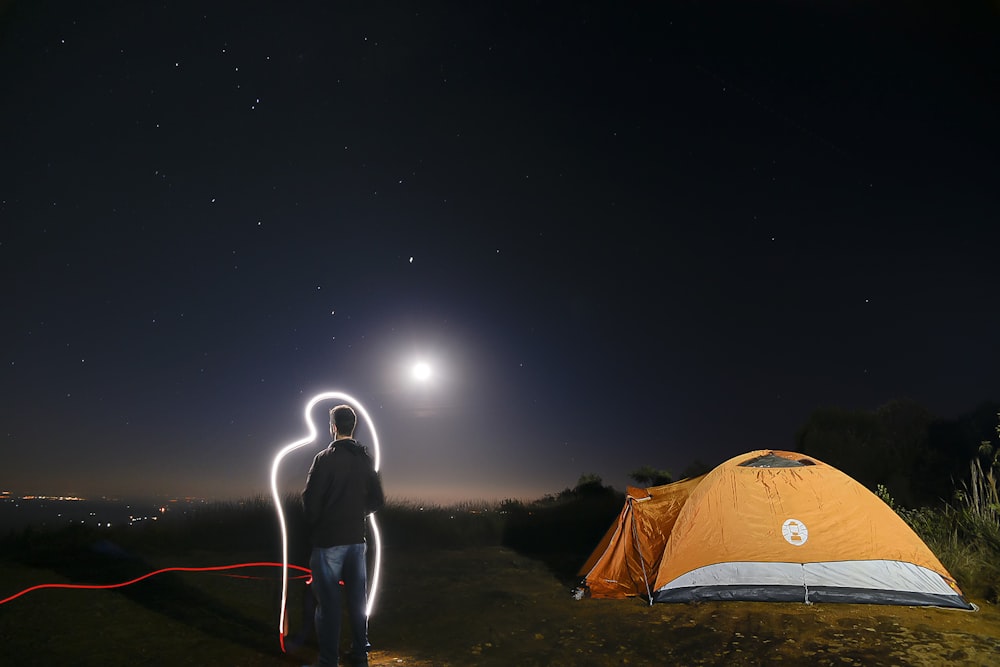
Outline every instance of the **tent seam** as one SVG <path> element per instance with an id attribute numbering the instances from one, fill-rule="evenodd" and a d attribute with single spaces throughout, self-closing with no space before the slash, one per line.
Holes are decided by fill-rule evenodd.
<path id="1" fill-rule="evenodd" d="M 653 600 L 648 578 L 645 561 L 642 552 L 637 532 L 637 523 L 634 517 L 634 506 L 631 510 L 633 514 L 632 529 L 632 535 L 641 566 L 644 583 L 647 593 L 648 605 L 653 606 Z M 629 504 L 634 503 L 633 499 L 629 498 Z"/>

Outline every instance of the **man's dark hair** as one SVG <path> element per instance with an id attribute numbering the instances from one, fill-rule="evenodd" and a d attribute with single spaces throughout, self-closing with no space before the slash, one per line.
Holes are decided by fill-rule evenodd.
<path id="1" fill-rule="evenodd" d="M 357 423 L 357 416 L 353 409 L 347 405 L 338 405 L 330 410 L 330 416 L 331 422 L 335 427 L 338 435 L 352 437 Z"/>

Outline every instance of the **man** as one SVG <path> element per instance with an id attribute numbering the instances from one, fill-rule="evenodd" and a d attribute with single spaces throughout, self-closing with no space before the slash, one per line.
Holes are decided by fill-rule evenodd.
<path id="1" fill-rule="evenodd" d="M 384 506 L 384 496 L 381 483 L 366 449 L 352 437 L 358 420 L 354 410 L 345 404 L 330 409 L 330 430 L 333 440 L 327 448 L 316 455 L 310 469 L 302 497 L 312 550 L 310 560 L 314 594 L 318 602 L 315 613 L 315 624 L 319 648 L 319 666 L 338 666 L 341 623 L 341 592 L 339 581 L 344 582 L 352 639 L 349 656 L 352 665 L 366 667 L 369 647 L 367 633 L 366 596 L 367 583 L 365 531 L 366 516 Z"/>

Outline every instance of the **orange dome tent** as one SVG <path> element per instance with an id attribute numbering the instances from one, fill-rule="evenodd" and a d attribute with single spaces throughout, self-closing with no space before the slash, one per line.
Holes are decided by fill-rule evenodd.
<path id="1" fill-rule="evenodd" d="M 648 489 L 629 488 L 623 510 L 581 570 L 585 593 L 598 598 L 644 597 L 653 602 L 728 600 L 842 602 L 938 606 L 971 609 L 952 577 L 925 544 L 895 512 L 870 491 L 844 473 L 813 458 L 792 452 L 759 450 L 729 459 L 706 475 Z"/>

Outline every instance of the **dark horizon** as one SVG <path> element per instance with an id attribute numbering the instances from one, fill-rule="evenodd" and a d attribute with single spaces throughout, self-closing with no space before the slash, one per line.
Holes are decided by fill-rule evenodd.
<path id="1" fill-rule="evenodd" d="M 228 496 L 220 495 L 179 494 L 169 492 L 95 493 L 83 496 L 74 493 L 8 488 L 0 489 L 0 501 L 26 499 L 36 502 L 100 502 L 158 506 L 182 503 L 207 504 L 224 504 L 262 501 L 271 502 L 273 498 L 269 485 L 262 485 L 259 489 Z M 942 461 L 964 468 L 980 442 L 992 442 L 997 426 L 994 417 L 1000 418 L 1000 402 L 982 401 L 973 408 L 949 419 L 935 415 L 930 428 L 953 434 L 957 431 L 967 433 L 968 442 L 946 441 L 930 442 L 932 450 L 949 452 L 958 459 Z M 649 462 L 631 468 L 616 479 L 609 479 L 599 470 L 583 471 L 559 487 L 521 495 L 507 493 L 460 496 L 429 496 L 389 494 L 388 501 L 397 503 L 453 507 L 478 504 L 491 505 L 507 500 L 533 502 L 556 496 L 575 487 L 578 481 L 587 476 L 596 475 L 603 485 L 624 493 L 627 486 L 643 486 L 632 477 L 632 473 Z M 282 465 L 281 490 L 283 498 L 297 498 L 302 490 L 296 486 L 303 462 L 308 466 L 308 461 L 321 447 L 311 444 L 302 448 Z M 679 468 L 653 467 L 670 472 L 673 482 L 712 469 L 733 456 L 739 456 L 753 450 L 744 450 L 715 461 L 695 457 Z M 794 442 L 790 447 L 766 447 L 756 448 L 801 452 L 801 448 Z M 890 403 L 909 403 L 908 399 L 895 399 L 877 408 L 885 407 Z M 832 463 L 830 457 L 818 456 L 813 451 L 810 456 Z M 862 409 L 847 411 L 873 413 L 878 410 Z M 839 406 L 823 406 L 816 411 L 824 409 L 844 409 Z M 857 472 L 839 466 L 845 472 L 852 475 Z M 961 451 L 952 449 L 961 444 Z M 927 408 L 917 403 L 918 408 Z"/>

